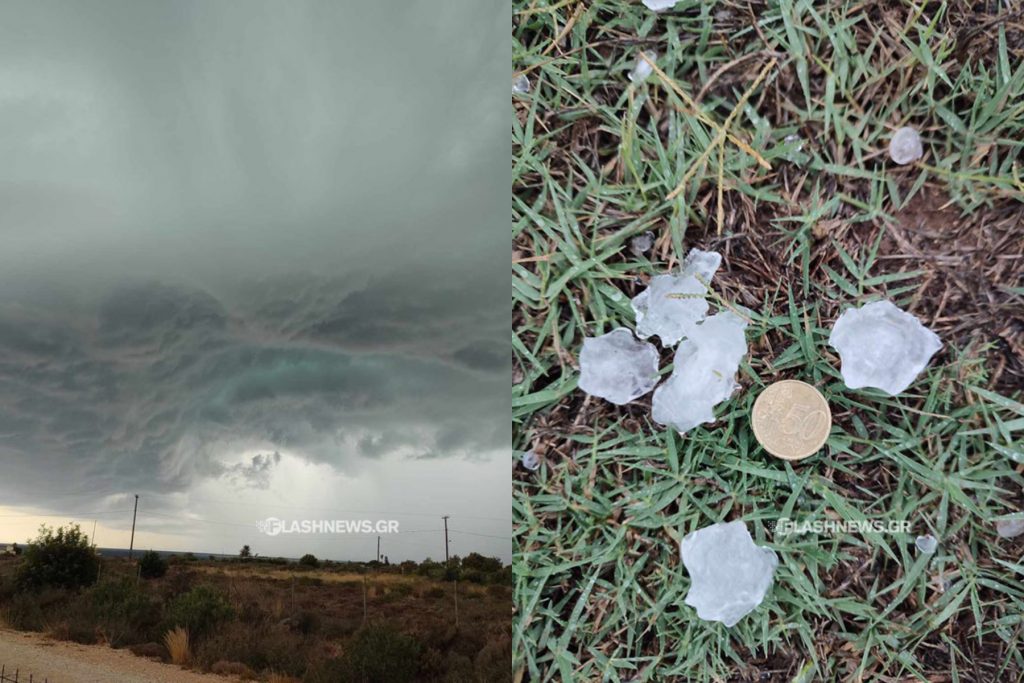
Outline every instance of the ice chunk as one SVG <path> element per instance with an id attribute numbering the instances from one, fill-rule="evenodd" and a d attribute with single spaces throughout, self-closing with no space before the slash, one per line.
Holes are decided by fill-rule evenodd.
<path id="1" fill-rule="evenodd" d="M 513 77 L 512 84 L 512 90 L 513 94 L 525 94 L 529 93 L 531 85 L 529 80 L 525 73 L 521 73 Z"/>
<path id="2" fill-rule="evenodd" d="M 631 300 L 631 304 L 635 314 L 638 336 L 645 339 L 657 335 L 663 346 L 672 346 L 679 342 L 693 325 L 705 317 L 708 309 L 706 298 L 709 283 L 721 262 L 721 255 L 715 252 L 691 249 L 684 262 L 682 271 L 677 275 L 667 274 L 653 277 L 646 289 Z"/>
<path id="3" fill-rule="evenodd" d="M 915 540 L 915 546 L 921 553 L 928 554 L 933 554 L 936 550 L 938 545 L 938 541 L 934 536 L 930 535 L 918 536 Z"/>
<path id="4" fill-rule="evenodd" d="M 625 328 L 618 328 L 602 336 L 585 338 L 579 358 L 580 369 L 579 388 L 589 394 L 598 396 L 618 405 L 627 403 L 651 391 L 658 382 L 658 366 L 659 356 L 656 348 L 653 344 L 635 339 L 632 332 Z"/>
<path id="5" fill-rule="evenodd" d="M 829 343 L 838 351 L 841 361 L 841 371 L 845 384 L 852 389 L 867 387 L 877 388 L 893 396 L 907 389 L 942 345 L 937 335 L 925 327 L 912 315 L 903 311 L 888 300 L 868 304 L 859 309 L 849 309 L 838 318 L 830 334 Z"/>
<path id="6" fill-rule="evenodd" d="M 901 127 L 894 132 L 889 144 L 889 156 L 896 164 L 903 165 L 908 164 L 919 159 L 923 156 L 923 149 L 921 140 L 917 131 L 911 127 Z"/>
<path id="7" fill-rule="evenodd" d="M 691 586 L 685 600 L 686 604 L 696 608 L 698 616 L 702 619 L 721 622 L 729 628 L 761 604 L 771 585 L 778 559 L 774 551 L 769 548 L 756 545 L 742 520 L 727 523 L 717 523 L 687 534 L 681 542 L 681 558 L 691 578 Z"/>
<path id="8" fill-rule="evenodd" d="M 673 7 L 679 0 L 643 0 L 643 4 L 649 9 L 656 12 L 665 10 Z"/>
<path id="9" fill-rule="evenodd" d="M 1009 519 L 1005 520 L 998 520 L 996 525 L 998 536 L 1005 538 L 1013 538 L 1024 533 L 1024 519 Z"/>
<path id="10" fill-rule="evenodd" d="M 630 240 L 630 251 L 637 256 L 641 256 L 652 248 L 654 241 L 654 234 L 652 231 L 648 231 Z"/>
<path id="11" fill-rule="evenodd" d="M 654 52 L 647 52 L 637 56 L 635 65 L 633 69 L 628 75 L 629 80 L 634 83 L 642 83 L 653 71 L 651 64 L 646 61 L 641 55 L 646 54 L 651 61 L 656 61 L 658 55 Z"/>
<path id="12" fill-rule="evenodd" d="M 712 316 L 697 324 L 676 351 L 673 374 L 655 390 L 652 405 L 652 418 L 660 424 L 669 425 L 683 433 L 700 424 L 715 421 L 713 407 L 728 398 L 736 388 L 735 376 L 740 362 L 748 350 L 744 332 L 747 323 L 731 312 L 723 312 Z"/>
<path id="13" fill-rule="evenodd" d="M 521 464 L 527 469 L 531 471 L 536 471 L 541 466 L 541 459 L 532 449 L 523 453 L 521 457 Z"/>

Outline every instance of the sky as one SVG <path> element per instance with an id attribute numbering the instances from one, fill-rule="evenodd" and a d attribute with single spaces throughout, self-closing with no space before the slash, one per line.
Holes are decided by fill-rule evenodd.
<path id="1" fill-rule="evenodd" d="M 449 515 L 451 553 L 478 552 L 511 560 L 509 336 L 506 291 L 508 155 L 504 122 L 508 71 L 505 2 L 469 0 L 386 3 L 267 1 L 7 1 L 0 5 L 0 542 L 26 541 L 41 525 L 77 521 L 103 547 L 128 547 L 135 494 L 140 495 L 135 547 L 202 552 L 235 552 L 246 543 L 258 554 L 368 560 L 376 556 L 376 534 L 262 535 L 255 524 L 265 518 L 398 520 L 400 532 L 380 539 L 389 560 L 444 557 L 443 515 Z"/>

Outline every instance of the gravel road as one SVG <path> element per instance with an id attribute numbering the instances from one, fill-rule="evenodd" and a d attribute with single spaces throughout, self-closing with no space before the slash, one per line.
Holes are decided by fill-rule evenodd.
<path id="1" fill-rule="evenodd" d="M 9 676 L 16 669 L 20 670 L 19 683 L 28 681 L 31 673 L 34 683 L 163 683 L 222 683 L 238 679 L 187 671 L 175 666 L 135 656 L 126 650 L 118 650 L 96 645 L 88 646 L 70 642 L 54 641 L 37 634 L 0 629 L 0 665 L 5 666 Z"/>

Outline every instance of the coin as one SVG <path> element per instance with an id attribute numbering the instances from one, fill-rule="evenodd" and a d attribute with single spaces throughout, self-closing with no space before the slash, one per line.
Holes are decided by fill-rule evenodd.
<path id="1" fill-rule="evenodd" d="M 753 406 L 751 422 L 755 438 L 771 455 L 787 460 L 800 460 L 816 453 L 826 442 L 831 428 L 831 413 L 828 403 L 819 391 L 809 384 L 796 380 L 784 380 L 769 385 L 758 397 Z"/>

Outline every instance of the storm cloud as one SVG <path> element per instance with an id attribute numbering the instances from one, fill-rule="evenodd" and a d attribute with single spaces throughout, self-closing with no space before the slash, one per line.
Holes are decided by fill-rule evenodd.
<path id="1" fill-rule="evenodd" d="M 195 491 L 285 496 L 275 482 L 305 467 L 323 467 L 348 481 L 390 481 L 380 500 L 406 500 L 417 510 L 444 513 L 428 486 L 405 493 L 400 473 L 427 459 L 442 478 L 492 492 L 507 485 L 509 343 L 501 264 L 506 255 L 507 151 L 501 118 L 492 107 L 508 68 L 500 37 L 505 13 L 502 3 L 456 3 L 458 10 L 420 1 L 398 7 L 332 2 L 104 2 L 8 2 L 0 10 L 0 424 L 0 496 L 5 507 L 60 512 L 71 507 L 122 508 L 129 491 L 146 494 L 159 515 L 196 514 Z M 479 518 L 507 518 L 510 498 L 492 495 Z"/>

